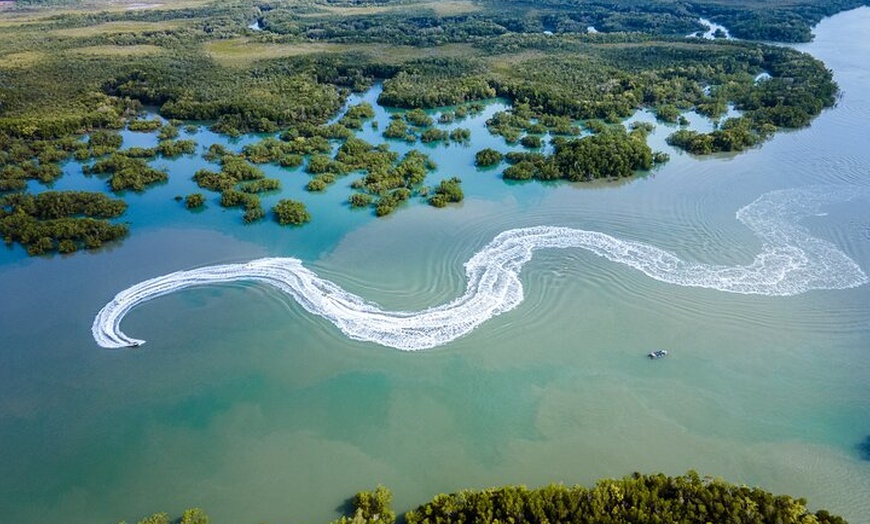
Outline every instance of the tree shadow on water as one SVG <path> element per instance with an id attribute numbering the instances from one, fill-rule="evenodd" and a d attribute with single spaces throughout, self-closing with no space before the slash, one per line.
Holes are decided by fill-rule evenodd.
<path id="1" fill-rule="evenodd" d="M 856 447 L 860 458 L 865 461 L 870 461 L 870 435 L 867 435 L 864 440 L 857 444 Z"/>
<path id="2" fill-rule="evenodd" d="M 355 509 L 355 495 L 344 500 L 339 506 L 335 508 L 337 512 L 344 516 L 351 517 L 354 515 Z"/>

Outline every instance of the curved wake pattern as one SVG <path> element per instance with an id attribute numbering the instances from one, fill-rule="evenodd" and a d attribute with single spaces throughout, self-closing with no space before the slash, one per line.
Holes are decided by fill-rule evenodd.
<path id="1" fill-rule="evenodd" d="M 831 243 L 812 236 L 796 223 L 803 217 L 818 214 L 823 205 L 852 199 L 865 192 L 858 189 L 840 187 L 784 190 L 767 193 L 737 212 L 737 218 L 762 240 L 762 250 L 749 265 L 727 266 L 692 263 L 672 253 L 644 243 L 619 239 L 603 233 L 562 227 L 544 226 L 508 230 L 497 236 L 464 265 L 468 282 L 465 292 L 453 301 L 417 312 L 387 311 L 319 277 L 294 258 L 264 258 L 241 264 L 220 265 L 173 273 L 144 281 L 121 292 L 98 313 L 91 328 L 98 345 L 107 348 L 137 346 L 145 341 L 128 337 L 119 329 L 122 318 L 136 306 L 160 296 L 193 286 L 240 281 L 254 281 L 268 284 L 290 295 L 307 311 L 328 319 L 350 338 L 379 344 L 403 350 L 421 350 L 444 344 L 466 334 L 488 319 L 517 307 L 523 301 L 523 287 L 519 277 L 520 270 L 538 248 L 583 248 L 609 260 L 632 267 L 657 280 L 677 285 L 707 288 L 734 293 L 780 296 L 797 294 L 816 289 L 842 289 L 860 286 L 868 281 L 868 277 L 855 262 Z"/>

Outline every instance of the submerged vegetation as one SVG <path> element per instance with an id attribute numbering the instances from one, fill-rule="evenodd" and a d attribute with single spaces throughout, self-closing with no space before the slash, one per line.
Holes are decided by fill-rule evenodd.
<path id="1" fill-rule="evenodd" d="M 402 520 L 410 524 L 444 524 L 514 522 L 539 523 L 594 524 L 630 522 L 704 524 L 712 522 L 721 524 L 740 523 L 775 524 L 846 524 L 845 520 L 824 510 L 813 512 L 807 509 L 805 500 L 782 495 L 775 495 L 762 489 L 736 485 L 708 477 L 702 478 L 691 471 L 684 476 L 670 477 L 662 474 L 644 475 L 637 473 L 619 480 L 608 479 L 599 481 L 594 487 L 552 485 L 537 489 L 529 489 L 523 486 L 509 486 L 476 491 L 468 490 L 435 496 L 432 500 L 405 514 Z M 388 489 L 380 486 L 372 492 L 360 492 L 353 499 L 353 515 L 340 517 L 332 524 L 395 524 L 397 515 L 391 508 L 392 495 Z M 200 508 L 185 511 L 180 524 L 207 524 L 208 520 Z M 164 512 L 142 519 L 138 524 L 168 524 L 169 518 Z"/>
<path id="2" fill-rule="evenodd" d="M 747 41 L 685 37 L 702 29 L 699 16 L 721 23 L 739 38 L 790 41 L 809 40 L 809 27 L 823 16 L 861 4 L 861 0 L 803 0 L 771 11 L 762 0 L 698 1 L 687 5 L 655 0 L 608 3 L 597 0 L 547 0 L 540 2 L 477 0 L 458 10 L 416 0 L 380 0 L 370 9 L 333 1 L 219 2 L 128 10 L 97 2 L 83 6 L 71 0 L 20 0 L 0 13 L 5 28 L 0 36 L 0 194 L 28 194 L 34 183 L 49 184 L 63 176 L 62 162 L 83 162 L 82 172 L 105 176 L 108 192 L 144 191 L 167 180 L 168 174 L 151 163 L 197 153 L 198 143 L 179 134 L 197 130 L 191 121 L 203 121 L 215 131 L 231 136 L 254 132 L 272 135 L 237 152 L 213 145 L 204 156 L 221 170 L 199 170 L 194 179 L 204 189 L 221 193 L 221 206 L 244 208 L 244 222 L 257 222 L 266 216 L 259 195 L 280 190 L 280 181 L 267 178 L 254 164 L 274 164 L 290 169 L 302 166 L 311 176 L 304 189 L 321 193 L 345 175 L 359 172 L 349 204 L 386 216 L 414 196 L 439 206 L 456 199 L 427 188 L 424 180 L 435 164 L 415 150 L 401 158 L 386 145 L 369 144 L 354 137 L 365 126 L 377 127 L 374 108 L 364 101 L 340 112 L 349 94 L 383 82 L 378 104 L 404 108 L 382 129 L 383 138 L 440 147 L 469 142 L 471 131 L 453 124 L 484 109 L 487 98 L 503 97 L 512 107 L 489 118 L 487 130 L 531 152 L 511 158 L 505 179 L 580 180 L 631 175 L 667 159 L 647 149 L 642 133 L 614 131 L 614 126 L 641 108 L 651 109 L 662 122 L 686 122 L 683 113 L 693 110 L 718 122 L 712 133 L 680 128 L 667 140 L 670 145 L 698 154 L 741 150 L 758 145 L 779 129 L 805 126 L 835 100 L 837 89 L 830 72 L 816 59 L 788 48 Z M 155 147 L 124 147 L 119 130 L 156 134 L 159 141 Z M 499 155 L 481 152 L 475 163 L 480 167 L 499 164 Z M 156 108 L 162 118 L 145 115 L 144 107 Z M 740 114 L 723 120 L 731 107 Z M 258 31 L 247 27 L 256 19 Z"/>

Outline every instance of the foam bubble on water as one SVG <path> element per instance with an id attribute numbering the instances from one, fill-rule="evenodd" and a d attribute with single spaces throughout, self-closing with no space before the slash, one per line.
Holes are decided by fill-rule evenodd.
<path id="1" fill-rule="evenodd" d="M 120 329 L 120 322 L 129 311 L 146 301 L 192 286 L 240 281 L 255 281 L 270 285 L 290 295 L 307 311 L 328 319 L 351 339 L 368 341 L 403 350 L 421 350 L 442 345 L 468 333 L 486 320 L 517 307 L 523 301 L 523 288 L 518 273 L 537 249 L 558 248 L 582 248 L 611 261 L 632 267 L 657 280 L 675 285 L 707 288 L 734 293 L 780 296 L 793 295 L 816 289 L 841 289 L 861 286 L 869 278 L 853 260 L 831 243 L 812 236 L 796 223 L 799 219 L 818 213 L 821 205 L 853 199 L 868 192 L 855 188 L 814 187 L 770 192 L 738 211 L 736 217 L 762 240 L 762 250 L 749 265 L 727 266 L 694 263 L 651 245 L 617 238 L 600 232 L 552 226 L 542 226 L 509 230 L 501 233 L 465 263 L 467 287 L 462 295 L 451 302 L 416 312 L 388 311 L 319 277 L 294 258 L 264 258 L 241 264 L 220 265 L 173 273 L 144 281 L 121 292 L 98 313 L 91 329 L 98 345 L 107 348 L 138 346 L 145 341 L 126 336 Z"/>

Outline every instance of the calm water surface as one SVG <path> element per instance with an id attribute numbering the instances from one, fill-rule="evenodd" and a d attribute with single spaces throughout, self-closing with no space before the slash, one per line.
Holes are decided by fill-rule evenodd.
<path id="1" fill-rule="evenodd" d="M 823 21 L 816 29 L 816 42 L 801 47 L 826 61 L 843 89 L 841 102 L 803 130 L 780 134 L 760 149 L 733 156 L 698 159 L 669 149 L 663 142 L 670 129 L 660 124 L 650 142 L 670 152 L 673 160 L 655 173 L 626 184 L 581 185 L 505 184 L 495 171 L 476 171 L 472 155 L 482 147 L 506 147 L 480 127 L 488 115 L 504 106 L 493 102 L 484 115 L 452 125 L 473 128 L 474 144 L 430 151 L 440 167 L 430 180 L 459 175 L 467 198 L 459 208 L 437 210 L 415 204 L 383 220 L 344 208 L 350 178 L 321 195 L 302 191 L 309 177 L 299 170 L 265 169 L 284 182 L 284 196 L 305 200 L 315 219 L 302 229 L 283 229 L 268 223 L 243 227 L 238 210 L 223 211 L 211 195 L 206 212 L 191 216 L 171 198 L 195 190 L 189 175 L 207 163 L 191 158 L 168 162 L 173 180 L 142 195 L 128 195 L 133 235 L 113 250 L 65 258 L 27 259 L 19 248 L 0 250 L 0 461 L 0 521 L 17 523 L 134 521 L 145 514 L 201 505 L 219 523 L 324 522 L 337 516 L 350 495 L 381 483 L 393 489 L 396 509 L 402 512 L 442 491 L 503 484 L 590 483 L 599 477 L 658 471 L 681 475 L 686 469 L 805 498 L 856 523 L 870 522 L 870 461 L 862 461 L 856 447 L 870 432 L 870 286 L 787 297 L 747 296 L 667 285 L 579 250 L 540 251 L 523 271 L 526 301 L 467 336 L 432 351 L 409 354 L 347 339 L 330 322 L 311 316 L 279 292 L 258 285 L 236 284 L 187 290 L 143 305 L 124 321 L 125 332 L 149 340 L 141 350 L 111 351 L 96 347 L 89 330 L 94 314 L 117 292 L 144 279 L 172 271 L 269 255 L 298 257 L 319 274 L 387 308 L 419 309 L 452 299 L 465 288 L 464 262 L 498 233 L 510 228 L 546 224 L 594 230 L 672 250 L 683 258 L 729 265 L 749 262 L 760 242 L 735 217 L 735 212 L 767 191 L 813 184 L 844 184 L 867 188 L 870 162 L 870 44 L 865 37 L 870 9 L 864 8 Z M 801 224 L 870 269 L 870 215 L 866 199 L 833 206 Z M 56 187 L 103 188 L 100 179 L 83 179 L 76 164 Z M 656 346 L 670 349 L 670 358 L 652 363 L 642 356 Z M 203 130 L 194 135 L 204 146 L 221 139 Z M 148 135 L 126 134 L 127 144 L 148 144 Z M 362 138 L 378 142 L 379 131 L 367 130 Z M 389 116 L 379 107 L 380 130 Z M 258 139 L 245 136 L 232 147 Z"/>

